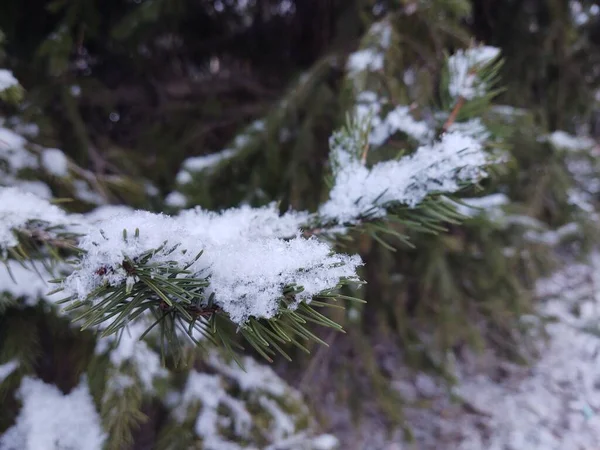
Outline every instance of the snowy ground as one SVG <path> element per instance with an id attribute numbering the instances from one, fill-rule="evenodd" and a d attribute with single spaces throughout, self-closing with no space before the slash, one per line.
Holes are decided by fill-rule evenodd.
<path id="1" fill-rule="evenodd" d="M 331 411 L 334 431 L 342 438 L 342 448 L 350 450 L 424 450 L 445 449 L 470 450 L 600 450 L 600 254 L 591 256 L 589 264 L 572 263 L 538 284 L 541 312 L 560 320 L 547 326 L 549 340 L 537 342 L 541 357 L 529 367 L 516 366 L 489 355 L 467 361 L 457 368 L 460 381 L 455 392 L 465 400 L 462 405 L 450 401 L 446 392 L 429 377 L 421 375 L 409 384 L 401 374 L 396 384 L 404 396 L 428 401 L 428 407 L 405 411 L 408 422 L 415 434 L 416 444 L 404 443 L 401 432 L 388 436 L 380 419 L 376 415 L 363 417 L 361 429 L 353 429 L 343 411 Z M 331 407 L 334 402 L 324 398 L 323 402 Z"/>

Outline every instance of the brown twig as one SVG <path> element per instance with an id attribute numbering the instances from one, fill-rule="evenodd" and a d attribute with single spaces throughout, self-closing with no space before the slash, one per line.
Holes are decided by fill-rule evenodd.
<path id="1" fill-rule="evenodd" d="M 370 146 L 369 146 L 368 142 L 364 145 L 363 152 L 361 158 L 361 163 L 364 165 L 366 165 L 367 157 Z"/>
<path id="2" fill-rule="evenodd" d="M 455 121 L 461 109 L 464 105 L 466 101 L 466 100 L 463 96 L 459 96 L 459 97 L 456 102 L 453 109 L 450 114 L 443 126 L 443 132 L 446 132 L 449 128 Z"/>

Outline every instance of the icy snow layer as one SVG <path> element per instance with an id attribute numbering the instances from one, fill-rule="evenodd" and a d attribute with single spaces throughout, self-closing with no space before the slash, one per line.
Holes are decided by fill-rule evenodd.
<path id="1" fill-rule="evenodd" d="M 101 450 L 106 437 L 102 429 L 99 416 L 96 410 L 86 382 L 82 383 L 65 396 L 55 386 L 46 384 L 39 380 L 31 378 L 24 378 L 19 389 L 18 394 L 23 404 L 15 425 L 5 432 L 0 438 L 0 450 L 64 450 L 68 449 L 87 450 Z"/>
<path id="2" fill-rule="evenodd" d="M 449 58 L 448 63 L 449 74 L 450 78 L 449 83 L 449 92 L 454 97 L 462 97 L 468 101 L 486 94 L 486 87 L 477 76 L 477 71 L 482 67 L 489 64 L 499 56 L 500 52 L 498 48 L 486 46 L 481 46 L 463 50 L 459 50 Z"/>
<path id="3" fill-rule="evenodd" d="M 319 213 L 323 218 L 343 224 L 355 222 L 364 216 L 379 217 L 385 216 L 385 206 L 395 202 L 413 207 L 419 203 L 432 192 L 452 193 L 460 189 L 462 183 L 474 182 L 487 175 L 484 168 L 493 161 L 484 150 L 481 141 L 458 131 L 445 133 L 439 142 L 419 147 L 414 154 L 396 160 L 381 162 L 369 168 L 364 165 L 356 158 L 357 150 L 355 141 L 351 139 L 341 141 L 341 145 L 332 148 L 332 158 L 337 164 L 335 176 L 335 183 L 330 193 L 330 199 L 320 207 Z"/>

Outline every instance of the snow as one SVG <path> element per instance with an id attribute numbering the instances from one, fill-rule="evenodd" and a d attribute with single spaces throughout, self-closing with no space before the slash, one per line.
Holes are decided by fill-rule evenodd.
<path id="1" fill-rule="evenodd" d="M 3 169 L 3 183 L 9 183 L 13 180 L 13 176 L 19 171 L 26 168 L 37 168 L 38 164 L 37 160 L 33 154 L 25 148 L 27 141 L 22 136 L 7 128 L 0 126 L 0 161 L 5 161 L 6 165 Z"/>
<path id="2" fill-rule="evenodd" d="M 255 238 L 267 238 L 271 237 L 284 238 L 294 237 L 298 233 L 298 229 L 309 220 L 309 213 L 290 211 L 280 216 L 276 203 L 272 203 L 263 207 L 255 208 L 245 205 L 238 208 L 228 209 L 218 213 L 205 210 L 198 207 L 180 212 L 178 219 L 186 229 L 193 230 L 194 234 L 200 233 L 203 240 L 214 245 L 221 243 L 229 243 L 234 244 L 242 240 L 251 240 Z"/>
<path id="3" fill-rule="evenodd" d="M 599 255 L 591 257 L 591 266 L 584 264 L 572 264 L 549 278 L 538 281 L 537 293 L 545 300 L 541 308 L 542 313 L 555 316 L 559 322 L 548 324 L 549 342 L 545 345 L 541 344 L 542 356 L 533 366 L 524 379 L 498 383 L 481 375 L 471 379 L 464 379 L 460 385 L 458 393 L 489 416 L 483 419 L 483 434 L 474 423 L 462 431 L 466 439 L 457 449 L 499 449 L 508 448 L 538 450 L 594 449 L 600 441 L 600 377 L 598 369 L 600 365 L 600 338 L 583 330 L 588 326 L 597 330 L 600 317 L 600 301 Z"/>
<path id="4" fill-rule="evenodd" d="M 0 93 L 5 90 L 18 85 L 18 80 L 14 76 L 10 70 L 4 69 L 0 69 Z"/>
<path id="5" fill-rule="evenodd" d="M 289 386 L 269 367 L 258 363 L 253 359 L 249 357 L 244 357 L 241 361 L 244 371 L 240 370 L 239 366 L 233 361 L 227 363 L 220 358 L 216 352 L 212 352 L 207 359 L 208 364 L 219 372 L 235 381 L 236 385 L 244 392 L 253 392 L 260 391 L 275 397 L 280 397 L 286 395 L 297 398 L 299 394 L 295 391 L 290 390 Z"/>
<path id="6" fill-rule="evenodd" d="M 68 222 L 68 217 L 64 211 L 33 194 L 24 192 L 15 188 L 10 188 L 0 187 L 0 249 L 15 246 L 17 241 L 13 233 L 14 229 L 25 227 L 30 221 L 38 221 L 47 223 L 53 225 L 66 225 Z"/>
<path id="7" fill-rule="evenodd" d="M 475 118 L 464 122 L 455 122 L 447 128 L 449 132 L 458 132 L 464 135 L 469 136 L 477 140 L 482 142 L 488 140 L 491 136 L 490 132 L 479 118 Z"/>
<path id="8" fill-rule="evenodd" d="M 181 170 L 176 176 L 176 182 L 180 185 L 184 185 L 190 183 L 193 179 L 192 175 L 188 171 L 184 170 Z"/>
<path id="9" fill-rule="evenodd" d="M 0 265 L 0 294 L 5 293 L 9 294 L 12 298 L 23 298 L 26 304 L 31 306 L 36 304 L 38 300 L 42 299 L 51 303 L 62 298 L 58 293 L 51 296 L 45 295 L 56 286 L 48 284 L 44 278 L 44 271 L 40 270 L 42 276 L 30 267 L 31 262 L 25 267 L 19 263 L 13 260 L 9 260 Z M 10 270 L 7 270 L 7 265 Z"/>
<path id="10" fill-rule="evenodd" d="M 479 46 L 463 50 L 459 50 L 448 59 L 448 66 L 450 79 L 448 88 L 451 96 L 455 98 L 462 97 L 468 101 L 486 94 L 486 87 L 477 76 L 477 72 L 480 68 L 489 64 L 499 56 L 500 52 L 498 48 L 487 46 Z"/>
<path id="11" fill-rule="evenodd" d="M 250 435 L 259 434 L 271 444 L 260 448 L 288 450 L 306 448 L 328 450 L 332 450 L 337 442 L 333 436 L 327 435 L 313 436 L 308 429 L 297 434 L 296 426 L 299 414 L 309 414 L 301 401 L 300 394 L 288 386 L 270 367 L 259 364 L 251 358 L 245 356 L 242 361 L 243 370 L 233 361 L 227 362 L 215 351 L 210 351 L 207 361 L 213 374 L 203 373 L 192 370 L 189 374 L 182 392 L 172 392 L 167 396 L 166 403 L 176 421 L 180 423 L 186 422 L 193 418 L 195 434 L 202 438 L 203 448 L 212 450 L 245 449 L 252 450 L 256 447 L 241 447 L 224 437 L 223 428 L 230 430 L 227 435 L 239 441 Z M 295 412 L 291 413 L 286 412 L 286 406 L 293 406 Z M 251 417 L 250 412 L 254 415 L 261 414 L 261 420 Z"/>
<path id="12" fill-rule="evenodd" d="M 591 148 L 595 145 L 594 141 L 590 138 L 582 136 L 575 136 L 571 135 L 566 132 L 561 130 L 557 130 L 547 136 L 547 140 L 555 147 L 561 149 L 573 151 L 585 150 Z"/>
<path id="13" fill-rule="evenodd" d="M 96 410 L 86 382 L 82 381 L 80 385 L 65 395 L 54 386 L 33 378 L 25 377 L 22 382 L 17 394 L 23 404 L 15 425 L 8 429 L 0 438 L 0 450 L 63 450 L 67 449 L 88 450 L 102 450 L 106 436 L 102 429 L 99 416 Z"/>
<path id="14" fill-rule="evenodd" d="M 416 120 L 412 117 L 410 107 L 401 105 L 394 108 L 388 112 L 386 116 L 382 118 L 380 114 L 385 104 L 385 100 L 378 98 L 374 92 L 366 91 L 358 95 L 357 104 L 355 108 L 355 115 L 359 122 L 365 120 L 370 119 L 371 132 L 370 131 L 369 142 L 376 147 L 380 146 L 386 142 L 389 138 L 397 132 L 401 132 L 405 134 L 418 142 L 423 143 L 430 142 L 435 132 L 424 122 Z"/>
<path id="15" fill-rule="evenodd" d="M 168 265 L 182 268 L 191 264 L 200 251 L 204 251 L 203 256 L 189 267 L 193 277 L 209 278 L 210 283 L 204 294 L 215 294 L 216 303 L 237 323 L 244 323 L 249 317 L 270 318 L 278 312 L 283 288 L 288 285 L 303 286 L 303 291 L 296 294 L 292 309 L 301 301 L 309 302 L 316 294 L 336 288 L 341 279 L 356 279 L 356 269 L 361 264 L 360 257 L 332 253 L 329 245 L 314 238 L 305 239 L 299 236 L 298 222 L 308 216 L 291 213 L 278 218 L 273 206 L 257 210 L 246 207 L 217 214 L 199 209 L 188 211 L 176 218 L 142 211 L 118 215 L 90 227 L 88 234 L 80 240 L 79 247 L 86 251 L 80 266 L 65 281 L 63 286 L 67 294 L 83 299 L 105 282 L 114 287 L 131 281 L 122 264 L 125 256 L 133 260 L 148 252 L 153 252 L 148 265 Z M 97 273 L 100 268 L 111 268 L 101 275 Z M 128 240 L 123 239 L 123 229 L 128 231 Z M 174 246 L 178 248 L 172 252 L 168 251 Z M 134 236 L 137 228 L 140 236 Z M 284 235 L 290 239 L 280 239 Z"/>
<path id="16" fill-rule="evenodd" d="M 51 174 L 60 177 L 64 177 L 68 175 L 68 161 L 65 155 L 61 150 L 57 149 L 44 149 L 41 154 L 41 159 L 43 167 Z"/>
<path id="17" fill-rule="evenodd" d="M 453 193 L 459 190 L 463 182 L 474 182 L 487 175 L 484 169 L 493 160 L 484 150 L 481 141 L 456 131 L 445 133 L 439 142 L 419 147 L 414 154 L 396 160 L 381 162 L 369 168 L 362 164 L 355 156 L 360 152 L 359 143 L 351 138 L 339 141 L 339 136 L 332 139 L 332 158 L 337 162 L 334 185 L 330 193 L 330 199 L 320 207 L 319 212 L 324 219 L 337 222 L 341 224 L 358 222 L 362 217 L 381 217 L 385 215 L 387 206 L 396 202 L 413 208 L 429 194 L 433 192 Z"/>
<path id="18" fill-rule="evenodd" d="M 18 361 L 14 360 L 13 360 L 3 364 L 0 364 L 0 384 L 17 369 L 19 365 Z"/>
<path id="19" fill-rule="evenodd" d="M 525 232 L 524 237 L 527 240 L 534 243 L 538 243 L 550 246 L 555 246 L 565 240 L 565 238 L 575 236 L 580 233 L 580 228 L 578 224 L 574 223 L 569 223 L 555 230 L 541 231 L 529 230 Z"/>
<path id="20" fill-rule="evenodd" d="M 143 387 L 146 392 L 153 392 L 153 384 L 155 379 L 166 378 L 169 372 L 162 366 L 159 355 L 149 347 L 147 343 L 140 338 L 150 324 L 146 324 L 142 321 L 136 321 L 131 323 L 118 334 L 115 334 L 99 339 L 96 348 L 96 354 L 102 354 L 109 352 L 110 363 L 116 368 L 121 368 L 127 363 L 133 367 Z M 119 385 L 123 386 L 123 382 Z"/>
<path id="21" fill-rule="evenodd" d="M 229 315 L 234 322 L 243 323 L 250 317 L 273 318 L 280 308 L 279 299 L 285 286 L 296 285 L 304 288 L 302 292 L 296 294 L 292 307 L 303 301 L 309 303 L 313 296 L 336 287 L 341 278 L 356 278 L 355 272 L 361 262 L 359 257 L 331 253 L 329 245 L 314 238 L 306 239 L 298 237 L 286 241 L 278 239 L 256 239 L 241 243 L 219 245 L 218 252 L 207 253 L 207 257 L 211 260 L 211 277 L 208 292 L 216 295 L 217 302 Z"/>
<path id="22" fill-rule="evenodd" d="M 183 254 L 184 247 L 175 251 L 173 255 L 169 254 L 168 250 L 179 241 L 179 237 L 188 236 L 187 232 L 170 217 L 143 211 L 137 211 L 130 214 L 123 214 L 115 216 L 105 221 L 100 221 L 97 226 L 90 226 L 88 233 L 79 241 L 79 247 L 86 252 L 80 267 L 73 272 L 64 282 L 65 291 L 70 294 L 77 295 L 79 299 L 84 299 L 95 289 L 105 283 L 115 286 L 125 283 L 128 275 L 122 266 L 125 256 L 133 260 L 147 252 L 164 247 L 161 251 L 156 251 L 148 263 L 167 264 L 174 259 L 183 266 L 191 261 L 201 249 L 198 244 L 187 247 L 189 253 Z M 112 268 L 103 275 L 98 275 L 97 271 L 101 268 Z M 127 230 L 128 239 L 123 238 L 124 230 Z M 140 232 L 139 238 L 135 236 L 137 228 Z M 170 243 L 170 246 L 162 246 L 165 241 Z"/>
<path id="23" fill-rule="evenodd" d="M 454 202 L 452 204 L 460 214 L 469 217 L 477 216 L 484 213 L 488 214 L 500 207 L 509 204 L 510 200 L 505 194 L 497 193 L 481 197 L 475 198 L 461 198 L 460 200 L 461 204 Z"/>
<path id="24" fill-rule="evenodd" d="M 226 149 L 219 152 L 208 155 L 189 158 L 184 161 L 183 166 L 186 170 L 193 172 L 199 172 L 213 167 L 217 165 L 221 162 L 234 156 L 237 152 L 232 149 Z"/>
<path id="25" fill-rule="evenodd" d="M 348 60 L 346 64 L 346 68 L 350 77 L 354 77 L 359 73 L 367 70 L 372 71 L 379 71 L 383 69 L 385 56 L 384 51 L 388 49 L 391 43 L 393 31 L 392 27 L 389 21 L 383 20 L 372 25 L 367 34 L 368 44 L 363 48 L 356 51 L 349 55 Z"/>
<path id="26" fill-rule="evenodd" d="M 219 408 L 227 408 L 230 416 L 233 420 L 235 433 L 238 437 L 247 437 L 253 419 L 242 403 L 232 397 L 224 390 L 219 376 L 196 372 L 192 370 L 189 374 L 184 390 L 173 413 L 174 417 L 181 423 L 185 421 L 190 410 L 194 405 L 200 403 L 200 411 L 196 419 L 194 428 L 196 435 L 203 439 L 203 448 L 214 450 L 241 449 L 238 445 L 225 441 L 219 430 L 219 420 L 222 413 Z"/>
<path id="27" fill-rule="evenodd" d="M 52 198 L 52 191 L 48 185 L 40 181 L 15 180 L 15 181 L 11 183 L 13 187 L 18 189 L 23 192 L 32 194 L 42 199 L 49 200 Z"/>
<path id="28" fill-rule="evenodd" d="M 317 437 L 313 439 L 312 443 L 314 450 L 332 450 L 336 448 L 339 444 L 338 439 L 334 436 L 329 434 L 325 434 Z"/>
<path id="29" fill-rule="evenodd" d="M 177 208 L 181 208 L 186 206 L 187 204 L 187 200 L 186 196 L 179 192 L 175 191 L 174 191 L 170 193 L 169 193 L 165 199 L 165 204 L 171 207 Z"/>
<path id="30" fill-rule="evenodd" d="M 384 55 L 378 51 L 367 48 L 353 53 L 349 56 L 347 64 L 347 70 L 351 76 L 366 70 L 375 71 L 383 70 L 384 59 Z"/>
<path id="31" fill-rule="evenodd" d="M 110 219 L 116 216 L 128 214 L 132 213 L 134 210 L 128 206 L 122 205 L 102 205 L 85 214 L 85 217 L 88 223 L 95 223 L 100 222 L 104 220 Z"/>
<path id="32" fill-rule="evenodd" d="M 87 182 L 83 180 L 79 180 L 75 179 L 77 180 L 73 180 L 73 185 L 75 189 L 75 196 L 80 200 L 92 204 L 100 205 L 105 203 L 105 200 L 99 193 L 92 190 Z"/>

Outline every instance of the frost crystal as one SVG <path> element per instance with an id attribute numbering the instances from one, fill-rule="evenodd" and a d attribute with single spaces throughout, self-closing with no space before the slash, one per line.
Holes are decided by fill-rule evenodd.
<path id="1" fill-rule="evenodd" d="M 463 50 L 459 50 L 448 59 L 448 66 L 450 78 L 449 85 L 449 92 L 454 98 L 461 97 L 468 100 L 484 95 L 486 91 L 486 87 L 478 78 L 476 73 L 479 68 L 488 64 L 498 57 L 500 51 L 498 48 L 486 46 L 481 46 Z"/>

